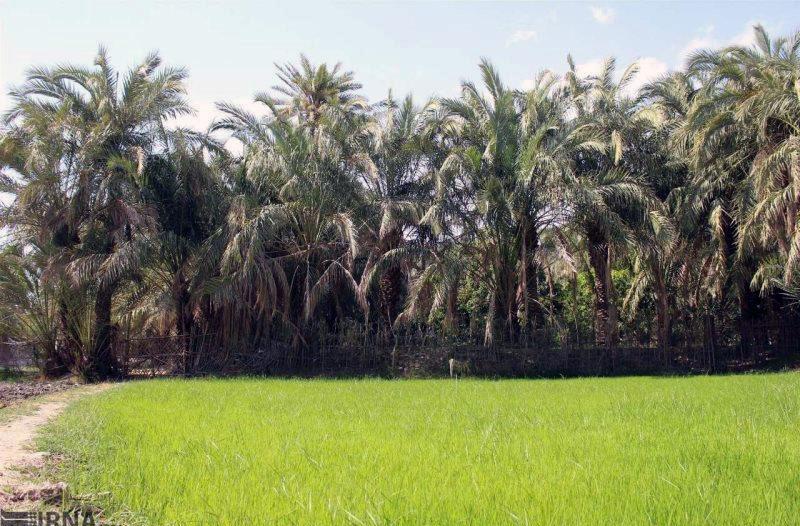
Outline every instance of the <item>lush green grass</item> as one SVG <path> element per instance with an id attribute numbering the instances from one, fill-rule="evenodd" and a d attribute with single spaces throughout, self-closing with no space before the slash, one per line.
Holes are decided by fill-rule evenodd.
<path id="1" fill-rule="evenodd" d="M 519 381 L 433 381 L 169 380 L 132 383 L 75 404 L 46 431 L 42 445 L 68 455 L 64 475 L 79 493 L 112 490 L 111 509 L 131 510 L 151 524 L 393 524 L 418 525 L 428 524 L 737 525 L 797 524 L 800 516 L 800 373 L 727 377 L 596 379 Z"/>

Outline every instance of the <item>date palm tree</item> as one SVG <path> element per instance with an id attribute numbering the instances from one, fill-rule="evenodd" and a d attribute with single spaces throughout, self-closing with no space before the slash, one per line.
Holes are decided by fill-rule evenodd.
<path id="1" fill-rule="evenodd" d="M 715 52 L 700 52 L 691 58 L 689 67 L 696 75 L 704 77 L 704 88 L 708 93 L 708 104 L 715 108 L 715 122 L 705 121 L 708 117 L 699 110 L 692 116 L 705 127 L 696 144 L 697 163 L 706 161 L 709 148 L 715 148 L 715 155 L 729 165 L 741 166 L 748 184 L 740 190 L 748 193 L 739 200 L 744 204 L 739 225 L 737 257 L 741 259 L 765 253 L 775 253 L 783 264 L 780 274 L 774 275 L 770 269 L 775 268 L 770 258 L 762 258 L 765 264 L 757 271 L 756 284 L 765 290 L 793 278 L 800 261 L 800 232 L 797 228 L 797 217 L 800 195 L 793 172 L 797 170 L 798 140 L 800 133 L 799 101 L 794 85 L 800 65 L 800 33 L 773 40 L 761 25 L 754 26 L 755 46 L 735 46 Z M 740 141 L 746 144 L 746 150 L 737 151 L 716 142 L 727 130 L 735 130 Z"/>
<path id="2" fill-rule="evenodd" d="M 566 158 L 568 152 L 563 143 L 565 136 L 560 102 L 552 96 L 556 78 L 548 74 L 541 75 L 535 87 L 525 94 L 506 88 L 492 64 L 485 60 L 479 65 L 486 95 L 472 82 L 463 82 L 461 98 L 440 101 L 449 122 L 449 134 L 442 143 L 449 153 L 440 168 L 434 172 L 436 196 L 423 221 L 442 222 L 443 217 L 453 224 L 447 227 L 458 239 L 459 248 L 456 252 L 479 261 L 482 270 L 475 280 L 485 283 L 489 292 L 484 344 L 491 345 L 495 342 L 497 322 L 503 319 L 505 339 L 515 342 L 522 334 L 527 337 L 531 318 L 529 310 L 532 297 L 530 283 L 540 230 L 555 217 L 551 188 L 561 174 L 560 157 Z"/>
<path id="3" fill-rule="evenodd" d="M 269 307 L 265 311 L 270 317 L 278 312 L 277 306 L 282 304 L 283 320 L 295 329 L 296 343 L 304 339 L 301 329 L 307 329 L 319 302 L 332 291 L 344 287 L 354 293 L 359 305 L 366 310 L 366 304 L 353 275 L 353 262 L 360 248 L 352 211 L 361 208 L 363 203 L 362 190 L 355 176 L 360 160 L 358 143 L 364 122 L 360 115 L 348 115 L 343 119 L 335 100 L 328 105 L 325 98 L 311 98 L 320 105 L 293 113 L 269 96 L 260 95 L 257 100 L 265 105 L 269 113 L 264 119 L 225 103 L 218 106 L 226 117 L 215 124 L 215 129 L 230 130 L 245 143 L 243 193 L 234 197 L 226 228 L 227 243 L 220 257 L 220 269 L 242 287 L 258 293 Z M 350 81 L 338 85 L 346 93 L 354 86 Z M 306 87 L 299 78 L 291 77 L 299 86 Z M 328 75 L 326 68 L 322 67 L 320 76 Z M 280 69 L 281 75 L 293 70 Z"/>
<path id="4" fill-rule="evenodd" d="M 56 282 L 44 278 L 46 258 L 42 252 L 29 245 L 27 255 L 19 245 L 5 245 L 0 252 L 0 293 L 4 299 L 0 307 L 0 333 L 6 338 L 21 342 L 41 342 L 37 348 L 38 352 L 34 357 L 47 377 L 55 377 L 70 371 L 75 362 L 75 357 L 67 354 L 68 347 L 60 344 L 59 339 L 60 324 L 59 291 Z"/>
<path id="5" fill-rule="evenodd" d="M 787 307 L 783 292 L 791 288 L 797 263 L 796 190 L 792 174 L 796 166 L 797 96 L 793 87 L 796 77 L 800 39 L 797 34 L 774 39 L 759 25 L 754 27 L 755 44 L 751 46 L 733 46 L 716 51 L 700 51 L 691 56 L 687 65 L 688 72 L 700 88 L 687 118 L 685 135 L 693 138 L 687 152 L 687 160 L 695 178 L 691 187 L 696 217 L 707 218 L 708 229 L 718 247 L 717 266 L 725 271 L 739 300 L 742 347 L 749 347 L 752 339 L 745 329 L 750 322 L 763 320 L 770 309 Z"/>
<path id="6" fill-rule="evenodd" d="M 649 297 L 656 308 L 656 341 L 663 352 L 669 347 L 674 317 L 680 306 L 695 311 L 699 308 L 708 311 L 708 298 L 703 291 L 700 295 L 693 285 L 703 265 L 696 265 L 703 256 L 702 245 L 693 240 L 696 235 L 703 236 L 689 217 L 682 217 L 685 205 L 685 196 L 689 179 L 681 130 L 684 126 L 696 90 L 688 76 L 681 72 L 674 72 L 644 86 L 639 95 L 640 107 L 635 116 L 644 120 L 650 129 L 646 135 L 639 138 L 633 162 L 653 190 L 658 206 L 650 210 L 645 222 L 636 229 L 636 242 L 633 247 L 632 282 L 624 300 L 624 308 L 635 315 L 644 299 Z"/>
<path id="7" fill-rule="evenodd" d="M 229 204 L 229 192 L 215 165 L 228 160 L 229 154 L 219 143 L 209 136 L 180 129 L 166 134 L 170 149 L 149 155 L 140 174 L 130 174 L 138 183 L 139 199 L 152 217 L 153 228 L 132 240 L 137 256 L 117 262 L 129 266 L 117 272 L 136 276 L 123 291 L 122 303 L 128 307 L 128 317 L 143 328 L 154 327 L 156 333 L 171 331 L 183 340 L 184 372 L 191 373 L 197 358 L 196 324 L 205 298 L 205 286 L 212 275 L 204 258 L 206 245 L 221 226 Z"/>
<path id="8" fill-rule="evenodd" d="M 400 102 L 394 99 L 390 91 L 386 100 L 377 106 L 372 121 L 368 126 L 367 140 L 363 157 L 362 183 L 366 190 L 366 195 L 369 205 L 362 235 L 368 256 L 360 286 L 363 294 L 368 294 L 373 281 L 379 280 L 380 312 L 385 319 L 388 327 L 392 327 L 401 310 L 401 303 L 404 286 L 407 279 L 407 262 L 392 261 L 384 266 L 379 264 L 383 256 L 403 246 L 410 237 L 415 235 L 422 213 L 421 199 L 425 185 L 423 178 L 428 168 L 426 151 L 431 143 L 423 132 L 427 108 L 416 108 L 410 95 Z"/>
<path id="9" fill-rule="evenodd" d="M 13 325 L 14 330 L 4 330 L 6 336 L 45 342 L 44 373 L 50 377 L 76 368 L 82 363 L 88 337 L 78 326 L 85 307 L 81 293 L 72 289 L 64 274 L 65 267 L 69 262 L 69 247 L 75 243 L 77 224 L 69 208 L 70 188 L 66 183 L 76 177 L 75 169 L 78 153 L 72 142 L 65 140 L 62 131 L 67 129 L 68 113 L 55 113 L 37 100 L 26 106 L 26 119 L 10 119 L 6 121 L 0 143 L 0 190 L 14 197 L 0 216 L 0 229 L 8 229 L 9 252 L 6 256 L 8 264 L 4 266 L 5 296 L 9 301 L 6 322 Z M 58 320 L 57 332 L 42 331 L 43 323 L 32 324 L 21 317 L 36 318 L 38 313 L 44 319 Z M 55 306 L 58 314 L 50 316 L 50 306 Z M 35 334 L 29 330 L 32 326 L 40 328 Z"/>
<path id="10" fill-rule="evenodd" d="M 357 93 L 363 87 L 354 80 L 353 72 L 343 71 L 340 62 L 330 68 L 324 63 L 315 66 L 305 55 L 301 55 L 299 66 L 289 63 L 282 65 L 276 64 L 280 83 L 272 88 L 279 95 L 275 97 L 268 93 L 257 94 L 256 100 L 260 99 L 273 105 L 282 118 L 295 118 L 302 125 L 307 127 L 313 135 L 319 127 L 319 123 L 325 112 L 329 121 L 335 116 L 345 117 L 368 110 L 367 101 Z"/>
<path id="11" fill-rule="evenodd" d="M 570 58 L 570 70 L 567 77 L 573 107 L 578 116 L 572 136 L 577 139 L 573 157 L 574 169 L 567 172 L 567 185 L 571 201 L 571 223 L 583 238 L 594 277 L 593 285 L 595 298 L 595 340 L 598 345 L 614 346 L 617 340 L 618 312 L 612 275 L 615 246 L 625 250 L 634 242 L 634 226 L 642 225 L 653 202 L 651 193 L 642 175 L 629 169 L 626 155 L 646 132 L 646 121 L 636 117 L 636 101 L 624 92 L 637 72 L 637 65 L 631 64 L 615 82 L 616 63 L 609 57 L 598 75 L 582 79 L 577 76 L 575 67 Z"/>
<path id="12" fill-rule="evenodd" d="M 32 69 L 22 86 L 11 91 L 14 106 L 6 117 L 7 126 L 18 129 L 38 129 L 43 125 L 57 126 L 67 151 L 67 164 L 59 169 L 54 183 L 64 190 L 65 200 L 61 222 L 54 230 L 62 232 L 64 253 L 69 260 L 68 269 L 79 283 L 92 279 L 95 286 L 93 341 L 83 366 L 84 373 L 89 379 L 100 380 L 114 374 L 112 306 L 115 292 L 121 278 L 118 261 L 132 257 L 132 240 L 148 221 L 147 213 L 137 200 L 137 182 L 129 175 L 143 169 L 143 159 L 155 148 L 164 120 L 191 112 L 183 97 L 186 70 L 162 67 L 160 56 L 152 54 L 121 78 L 111 66 L 106 49 L 100 48 L 93 67 L 87 68 L 72 65 Z M 64 155 L 52 155 L 47 161 L 60 164 L 64 159 Z M 42 184 L 39 180 L 26 184 Z"/>

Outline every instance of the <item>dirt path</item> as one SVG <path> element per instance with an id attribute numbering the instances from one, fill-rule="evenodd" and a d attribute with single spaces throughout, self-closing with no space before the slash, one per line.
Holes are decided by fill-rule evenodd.
<path id="1" fill-rule="evenodd" d="M 40 428 L 49 420 L 58 414 L 72 401 L 79 397 L 98 393 L 107 389 L 114 384 L 98 384 L 89 386 L 83 386 L 46 396 L 36 402 L 37 407 L 29 414 L 22 415 L 0 425 L 0 501 L 4 491 L 12 493 L 31 489 L 25 483 L 26 477 L 16 469 L 23 466 L 34 466 L 46 454 L 42 452 L 34 452 L 29 449 L 32 440 Z"/>

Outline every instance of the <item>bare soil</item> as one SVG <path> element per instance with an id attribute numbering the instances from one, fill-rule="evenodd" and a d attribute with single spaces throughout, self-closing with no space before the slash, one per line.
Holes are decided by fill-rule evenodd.
<path id="1" fill-rule="evenodd" d="M 0 506 L 7 506 L 12 503 L 40 500 L 58 500 L 67 488 L 63 483 L 47 484 L 31 484 L 28 480 L 40 472 L 42 461 L 47 452 L 37 452 L 30 450 L 31 443 L 38 430 L 52 418 L 59 414 L 70 402 L 78 397 L 98 393 L 108 388 L 113 384 L 101 384 L 78 387 L 74 384 L 70 385 L 60 383 L 46 387 L 35 381 L 26 389 L 24 384 L 19 385 L 23 389 L 12 391 L 7 391 L 23 396 L 28 393 L 55 391 L 43 397 L 32 412 L 19 416 L 0 426 Z M 28 397 L 37 395 L 29 393 Z"/>
<path id="2" fill-rule="evenodd" d="M 76 378 L 66 378 L 61 380 L 46 381 L 0 382 L 0 408 L 3 408 L 21 400 L 52 393 L 59 392 L 79 386 L 80 384 Z"/>

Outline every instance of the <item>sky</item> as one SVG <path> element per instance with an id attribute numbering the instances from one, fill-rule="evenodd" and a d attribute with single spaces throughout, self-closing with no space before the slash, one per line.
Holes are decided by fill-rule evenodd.
<path id="1" fill-rule="evenodd" d="M 22 82 L 29 66 L 66 63 L 91 64 L 99 44 L 105 45 L 116 68 L 128 68 L 153 50 L 159 50 L 166 64 L 185 66 L 189 71 L 189 100 L 198 113 L 180 124 L 204 127 L 216 116 L 215 101 L 225 101 L 248 106 L 254 94 L 276 85 L 275 63 L 296 62 L 302 52 L 314 62 L 342 63 L 344 70 L 352 70 L 370 101 L 383 100 L 391 87 L 396 98 L 411 92 L 420 104 L 431 95 L 456 96 L 461 80 L 478 79 L 477 64 L 485 56 L 497 66 L 505 82 L 512 87 L 526 87 L 543 68 L 563 73 L 570 52 L 582 73 L 596 72 L 605 57 L 615 56 L 621 67 L 638 59 L 641 71 L 634 85 L 639 85 L 681 65 L 691 50 L 752 41 L 752 25 L 760 22 L 771 32 L 783 35 L 800 27 L 800 2 L 380 2 L 358 1 L 310 2 L 152 0 L 148 1 L 56 1 L 0 0 L 0 112 L 9 108 L 8 87 Z"/>

